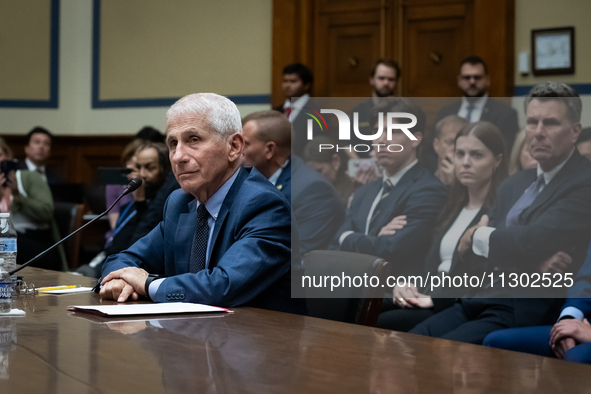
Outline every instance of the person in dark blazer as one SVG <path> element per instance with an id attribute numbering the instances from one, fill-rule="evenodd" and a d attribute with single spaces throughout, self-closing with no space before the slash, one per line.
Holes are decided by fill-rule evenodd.
<path id="1" fill-rule="evenodd" d="M 380 148 L 376 153 L 378 163 L 384 170 L 383 178 L 360 187 L 354 193 L 344 221 L 331 244 L 331 249 L 368 254 L 382 257 L 392 265 L 397 275 L 422 272 L 422 265 L 413 266 L 405 263 L 423 261 L 432 237 L 433 229 L 438 215 L 446 200 L 447 194 L 445 186 L 432 174 L 417 162 L 417 150 L 421 141 L 424 127 L 424 116 L 421 110 L 405 99 L 381 100 L 382 105 L 376 113 L 403 112 L 415 114 L 417 118 L 417 124 L 410 129 L 415 141 L 401 131 L 392 133 L 392 140 L 387 140 L 387 133 L 383 133 L 374 143 Z M 406 223 L 403 228 L 399 228 L 399 216 L 405 216 Z M 388 150 L 391 145 L 398 148 Z M 376 115 L 374 125 L 378 124 Z"/>
<path id="2" fill-rule="evenodd" d="M 369 76 L 369 84 L 371 87 L 371 98 L 359 104 L 352 109 L 349 115 L 351 122 L 354 118 L 354 114 L 357 113 L 358 119 L 358 128 L 360 133 L 366 135 L 372 135 L 374 126 L 371 122 L 375 106 L 382 98 L 395 96 L 397 83 L 401 76 L 401 71 L 397 62 L 392 59 L 384 58 L 380 58 L 374 63 Z M 366 158 L 370 157 L 369 152 L 357 152 L 353 151 L 346 151 L 351 158 Z M 357 137 L 352 129 L 351 134 L 351 145 L 364 144 L 365 142 Z"/>
<path id="3" fill-rule="evenodd" d="M 447 204 L 439 216 L 434 238 L 424 263 L 424 272 L 422 277 L 426 278 L 428 273 L 432 275 L 439 275 L 444 272 L 450 276 L 464 273 L 470 268 L 463 265 L 457 250 L 457 244 L 465 231 L 478 223 L 483 215 L 487 214 L 495 199 L 498 186 L 507 176 L 508 161 L 503 138 L 497 127 L 488 122 L 478 122 L 463 126 L 452 143 L 454 173 Z M 452 306 L 455 300 L 447 287 L 437 287 L 432 292 L 428 283 L 419 283 L 415 285 L 395 286 L 392 298 L 386 298 L 376 326 L 399 331 L 408 331 L 427 318 L 440 311 Z"/>
<path id="4" fill-rule="evenodd" d="M 468 56 L 460 63 L 460 73 L 457 78 L 457 83 L 463 98 L 441 108 L 436 115 L 436 122 L 450 115 L 456 115 L 467 120 L 469 123 L 479 121 L 487 121 L 497 125 L 504 137 L 508 152 L 511 151 L 516 135 L 519 130 L 517 112 L 510 106 L 489 97 L 488 92 L 490 82 L 487 66 L 483 59 L 477 56 Z M 427 143 L 422 154 L 422 160 L 427 167 L 434 172 L 436 168 L 436 156 L 431 143 Z"/>
<path id="5" fill-rule="evenodd" d="M 245 166 L 253 166 L 263 174 L 286 198 L 290 203 L 297 225 L 300 243 L 300 252 L 302 256 L 310 251 L 327 249 L 344 217 L 344 208 L 334 187 L 321 175 L 303 163 L 302 159 L 290 152 L 290 136 L 291 128 L 289 122 L 279 112 L 271 110 L 252 113 L 243 118 L 243 135 L 245 140 L 244 161 Z"/>
<path id="6" fill-rule="evenodd" d="M 485 215 L 477 226 L 467 230 L 457 247 L 463 259 L 474 259 L 470 264 L 482 264 L 483 272 L 514 273 L 577 272 L 583 261 L 591 234 L 591 206 L 588 199 L 591 194 L 591 163 L 580 155 L 574 145 L 581 130 L 580 119 L 582 105 L 577 93 L 568 85 L 550 82 L 534 86 L 525 101 L 527 120 L 526 132 L 531 156 L 538 161 L 538 168 L 522 171 L 507 179 L 499 188 L 496 204 L 489 218 Z M 543 288 L 540 295 L 532 288 L 512 289 L 502 288 L 497 276 L 495 285 L 471 292 L 468 296 L 459 300 L 453 307 L 433 316 L 417 326 L 410 332 L 472 343 L 481 343 L 488 333 L 504 328 L 551 324 L 563 302 L 557 297 L 564 297 L 563 290 L 555 288 Z M 571 257 L 572 263 L 568 264 L 560 257 L 565 252 Z M 524 294 L 533 298 L 514 298 Z"/>
<path id="7" fill-rule="evenodd" d="M 27 135 L 27 143 L 25 147 L 25 152 L 26 156 L 25 160 L 18 163 L 17 168 L 31 171 L 35 171 L 39 173 L 48 185 L 65 183 L 65 178 L 62 174 L 48 166 L 47 162 L 51 154 L 52 142 L 53 136 L 49 131 L 41 127 L 34 127 Z"/>
<path id="8" fill-rule="evenodd" d="M 228 307 L 246 305 L 289 312 L 306 313 L 303 300 L 291 299 L 292 249 L 294 257 L 294 273 L 301 269 L 298 245 L 291 242 L 292 217 L 288 201 L 255 169 L 242 168 L 242 153 L 244 146 L 239 111 L 233 102 L 217 94 L 205 93 L 186 96 L 175 103 L 167 112 L 167 139 L 173 171 L 182 189 L 172 193 L 164 207 L 164 220 L 146 236 L 122 253 L 111 257 L 104 263 L 101 296 L 122 302 L 146 296 L 156 302 L 186 301 Z"/>
<path id="9" fill-rule="evenodd" d="M 292 153 L 301 157 L 307 142 L 307 119 L 312 119 L 305 115 L 306 109 L 310 108 L 319 113 L 320 109 L 311 99 L 310 94 L 312 88 L 314 79 L 312 71 L 306 66 L 300 63 L 296 63 L 285 66 L 283 70 L 282 89 L 285 99 L 284 104 L 273 109 L 285 115 L 292 125 L 291 145 Z M 313 129 L 316 133 L 317 130 L 314 123 Z"/>
<path id="10" fill-rule="evenodd" d="M 488 335 L 482 343 L 486 346 L 534 354 L 550 357 L 556 357 L 568 361 L 591 364 L 591 326 L 588 321 L 591 317 L 591 266 L 591 245 L 590 243 L 585 262 L 577 274 L 574 285 L 568 289 L 569 297 L 563 307 L 557 322 L 552 326 L 546 326 L 513 328 L 496 331 Z"/>

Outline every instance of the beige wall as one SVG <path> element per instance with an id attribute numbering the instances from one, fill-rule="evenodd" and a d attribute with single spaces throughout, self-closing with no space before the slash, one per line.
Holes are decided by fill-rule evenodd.
<path id="1" fill-rule="evenodd" d="M 51 15 L 50 0 L 20 0 L 16 1 L 0 1 L 0 99 L 9 100 L 49 100 L 50 62 L 50 25 Z"/>
<path id="2" fill-rule="evenodd" d="M 225 95 L 240 95 L 269 94 L 271 88 L 269 76 L 271 72 L 271 35 L 272 9 L 270 0 L 226 0 L 222 1 L 196 0 L 102 0 L 101 27 L 100 100 L 119 99 L 178 97 L 195 92 L 214 92 Z"/>
<path id="3" fill-rule="evenodd" d="M 91 109 L 92 60 L 92 0 L 61 0 L 60 15 L 59 109 L 0 108 L 0 134 L 24 134 L 36 125 L 42 125 L 59 135 L 96 135 L 131 134 L 150 124 L 164 131 L 166 107 L 98 109 Z M 193 59 L 191 65 L 197 72 L 192 91 L 209 90 L 225 94 L 270 94 L 271 34 L 271 0 L 261 0 L 245 2 L 237 0 L 194 0 L 190 2 L 202 6 L 200 14 L 209 16 L 192 25 L 189 44 L 213 46 L 216 52 L 203 61 Z M 0 71 L 12 67 L 14 72 L 0 72 L 0 86 L 13 86 L 9 97 L 7 92 L 0 92 L 0 99 L 48 99 L 49 67 L 48 52 L 42 61 L 20 61 L 18 56 L 41 56 L 41 50 L 22 51 L 23 48 L 31 45 L 6 41 L 5 28 L 41 32 L 48 51 L 49 35 L 49 0 L 0 1 L 0 52 L 12 47 L 20 50 L 22 55 L 15 56 L 0 55 Z M 516 28 L 515 45 L 516 53 L 529 50 L 530 29 L 574 25 L 576 29 L 577 54 L 575 75 L 554 78 L 571 83 L 591 83 L 591 47 L 585 41 L 591 30 L 585 20 L 591 13 L 591 0 L 564 0 L 560 2 L 547 0 L 516 0 Z M 153 85 L 154 91 L 145 89 L 129 75 L 131 67 L 116 58 L 116 42 L 112 41 L 106 54 L 108 67 L 104 71 L 111 74 L 101 79 L 101 83 L 127 85 L 126 78 L 131 78 L 133 83 L 118 90 L 117 86 L 104 86 L 103 96 L 126 98 L 140 94 L 146 97 L 178 96 L 164 89 L 168 78 L 173 86 L 176 71 L 163 73 Z M 253 4 L 259 10 L 250 15 L 241 5 L 236 8 L 244 11 L 242 15 L 220 13 L 223 7 L 233 2 Z M 162 67 L 161 63 L 148 65 L 145 71 L 141 65 L 135 68 L 149 87 L 153 83 L 149 79 Z M 213 59 L 226 59 L 231 55 L 229 47 L 238 54 L 228 62 L 242 67 L 218 68 Z M 530 85 L 549 78 L 522 77 L 516 73 L 515 85 Z M 151 43 L 146 43 L 139 53 L 144 53 L 150 44 L 164 48 L 168 39 L 149 35 Z M 268 108 L 268 105 L 239 105 L 242 114 Z M 9 18 L 5 7 L 17 7 L 19 17 Z M 201 27 L 215 25 L 222 32 L 216 35 Z M 138 41 L 138 34 L 132 31 L 126 34 L 120 33 L 112 38 L 129 36 Z M 583 96 L 584 108 L 591 108 L 591 96 Z M 150 9 L 152 21 L 146 28 L 161 23 Z M 161 60 L 184 65 L 186 58 Z M 252 19 L 267 14 L 264 21 L 252 23 Z M 521 116 L 520 98 L 515 98 L 514 103 Z M 591 111 L 590 116 L 583 119 L 583 125 L 591 125 Z M 159 53 L 150 55 L 153 60 L 166 57 Z M 118 2 L 133 4 L 140 0 L 119 0 Z M 165 9 L 160 9 L 164 20 L 168 20 Z M 34 23 L 38 28 L 25 28 L 28 23 Z M 107 5 L 115 0 L 102 0 Z M 128 56 L 125 62 L 134 60 Z M 185 19 L 184 25 L 192 24 Z M 36 89 L 27 90 L 29 85 Z M 251 52 L 257 56 L 248 57 Z M 153 3 L 157 0 L 144 0 Z M 46 89 L 43 93 L 39 87 Z"/>
<path id="4" fill-rule="evenodd" d="M 519 53 L 525 51 L 531 53 L 530 43 L 531 39 L 531 29 L 575 26 L 575 75 L 565 75 L 534 77 L 531 73 L 525 77 L 518 73 L 516 63 L 515 85 L 531 85 L 551 79 L 569 83 L 591 83 L 591 45 L 587 42 L 591 36 L 591 25 L 589 21 L 591 14 L 591 0 L 515 0 L 515 58 L 517 63 Z"/>

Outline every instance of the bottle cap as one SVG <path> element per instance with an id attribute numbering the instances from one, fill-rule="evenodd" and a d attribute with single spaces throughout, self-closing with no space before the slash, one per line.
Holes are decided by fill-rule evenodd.
<path id="1" fill-rule="evenodd" d="M 0 218 L 8 218 L 10 217 L 10 213 L 0 213 Z"/>

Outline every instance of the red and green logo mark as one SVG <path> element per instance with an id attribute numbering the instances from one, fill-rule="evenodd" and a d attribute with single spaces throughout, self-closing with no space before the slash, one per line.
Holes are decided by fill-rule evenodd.
<path id="1" fill-rule="evenodd" d="M 328 131 L 328 127 L 326 122 L 324 118 L 320 113 L 313 109 L 307 107 L 303 107 L 304 113 L 308 115 L 314 119 L 321 129 L 321 131 L 324 131 L 324 127 L 325 127 L 327 132 Z M 323 128 L 322 124 L 325 124 Z M 320 121 L 321 119 L 322 123 Z"/>

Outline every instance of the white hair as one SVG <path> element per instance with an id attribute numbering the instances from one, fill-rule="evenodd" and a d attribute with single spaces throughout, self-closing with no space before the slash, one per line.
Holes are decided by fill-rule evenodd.
<path id="1" fill-rule="evenodd" d="M 242 132 L 241 116 L 237 107 L 232 101 L 225 97 L 212 93 L 199 93 L 185 96 L 180 99 L 169 108 L 166 114 L 167 118 L 167 123 L 174 118 L 185 115 L 201 115 L 206 117 L 206 120 L 212 131 L 216 133 L 221 137 L 228 137 L 233 134 Z"/>

